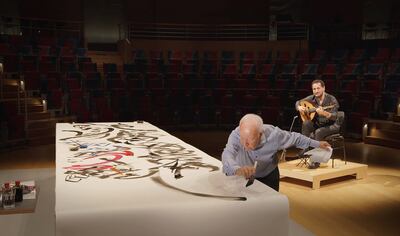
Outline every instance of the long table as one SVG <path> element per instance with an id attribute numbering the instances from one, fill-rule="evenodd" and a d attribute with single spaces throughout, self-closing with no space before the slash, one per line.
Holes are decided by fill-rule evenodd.
<path id="1" fill-rule="evenodd" d="M 221 170 L 221 162 L 153 125 L 146 122 L 128 122 L 126 123 L 58 123 L 56 131 L 56 236 L 93 235 L 131 236 L 184 235 L 198 236 L 210 235 L 288 235 L 289 221 L 288 213 L 289 209 L 287 197 L 257 181 L 246 189 L 246 180 L 240 177 L 224 175 Z"/>

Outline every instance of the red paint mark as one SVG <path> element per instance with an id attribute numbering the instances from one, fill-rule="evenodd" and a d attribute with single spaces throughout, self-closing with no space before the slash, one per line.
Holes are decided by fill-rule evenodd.
<path id="1" fill-rule="evenodd" d="M 87 169 L 94 166 L 99 166 L 95 169 L 101 170 L 113 168 L 113 166 L 111 165 L 105 165 L 111 162 L 117 161 L 124 157 L 125 156 L 133 156 L 134 154 L 133 152 L 129 151 L 124 151 L 122 152 L 110 152 L 102 153 L 101 155 L 97 155 L 90 158 L 93 158 L 99 158 L 103 156 L 115 156 L 111 159 L 108 159 L 105 161 L 89 164 L 83 164 L 73 165 L 69 167 L 64 167 L 64 169 L 75 170 L 80 170 Z M 89 158 L 85 158 L 85 159 L 89 159 Z"/>

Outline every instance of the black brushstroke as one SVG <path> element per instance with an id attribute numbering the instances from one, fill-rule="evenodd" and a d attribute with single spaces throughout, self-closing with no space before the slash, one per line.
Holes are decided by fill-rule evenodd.
<path id="1" fill-rule="evenodd" d="M 66 171 L 65 174 L 66 174 L 65 179 L 66 182 L 71 182 L 76 183 L 81 181 L 82 179 L 86 179 L 90 177 L 90 175 L 89 174 L 78 171 Z"/>
<path id="2" fill-rule="evenodd" d="M 122 143 L 132 145 L 136 144 L 136 145 L 140 144 L 143 145 L 148 142 L 154 141 L 158 139 L 158 137 L 149 135 L 148 132 L 141 132 L 143 131 L 137 132 L 132 132 L 124 130 L 120 130 L 115 137 L 108 138 L 107 141 L 109 141 L 115 143 Z"/>
<path id="3" fill-rule="evenodd" d="M 138 129 L 133 127 L 135 126 L 126 124 L 120 123 L 119 123 L 115 125 L 111 125 L 111 127 L 118 129 L 124 130 L 137 131 L 141 131 L 154 132 L 158 132 L 158 130 L 154 129 Z"/>
<path id="4" fill-rule="evenodd" d="M 100 160 L 109 161 L 108 165 L 112 165 L 112 168 L 104 168 L 100 165 L 78 170 L 69 170 L 65 172 L 66 176 L 66 181 L 73 182 L 78 182 L 89 177 L 96 177 L 102 179 L 110 178 L 119 179 L 135 179 L 149 177 L 159 172 L 162 167 L 170 168 L 176 179 L 182 178 L 181 170 L 186 169 L 192 169 L 207 168 L 212 172 L 220 169 L 216 166 L 202 162 L 202 157 L 197 155 L 194 150 L 189 150 L 179 144 L 173 143 L 158 142 L 159 137 L 164 136 L 159 130 L 149 129 L 148 130 L 138 129 L 131 125 L 118 123 L 113 125 L 105 124 L 92 124 L 76 124 L 72 126 L 85 132 L 74 130 L 62 130 L 66 132 L 74 132 L 76 136 L 65 138 L 60 140 L 70 142 L 79 143 L 79 138 L 83 138 L 88 137 L 100 139 L 110 136 L 113 129 L 120 129 L 115 136 L 105 139 L 111 143 L 117 144 L 121 143 L 129 145 L 132 147 L 147 149 L 149 155 L 141 156 L 136 156 L 136 158 L 143 158 L 150 163 L 157 165 L 157 166 L 145 169 L 136 169 L 131 165 L 120 160 L 116 161 L 109 160 L 105 158 L 100 158 Z M 69 163 L 77 163 L 87 158 L 91 158 L 105 154 L 109 152 L 123 149 L 132 149 L 115 145 L 114 150 L 109 149 L 105 150 L 90 150 L 90 143 L 87 151 L 80 150 L 67 159 Z"/>
<path id="5" fill-rule="evenodd" d="M 70 130 L 62 130 L 65 132 L 73 132 L 78 133 L 74 136 L 60 139 L 60 141 L 63 141 L 71 139 L 84 138 L 90 138 L 95 137 L 99 139 L 104 138 L 109 136 L 110 134 L 114 129 L 115 128 L 106 128 L 107 130 L 102 132 L 96 133 L 84 133 L 80 131 Z"/>
<path id="6" fill-rule="evenodd" d="M 179 191 L 185 193 L 196 196 L 203 197 L 213 198 L 229 200 L 240 201 L 246 201 L 247 199 L 246 197 L 236 196 L 230 196 L 216 195 L 203 193 L 193 192 L 179 188 L 178 188 L 167 183 L 159 176 L 154 176 L 150 178 L 155 182 L 165 187 Z"/>

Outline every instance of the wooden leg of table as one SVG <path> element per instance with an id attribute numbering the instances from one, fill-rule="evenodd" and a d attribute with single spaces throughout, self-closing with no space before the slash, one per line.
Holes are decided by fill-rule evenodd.
<path id="1" fill-rule="evenodd" d="M 320 187 L 320 180 L 316 179 L 314 181 L 313 179 L 312 188 L 313 189 L 319 189 Z"/>
<path id="2" fill-rule="evenodd" d="M 361 179 L 366 177 L 366 172 L 367 174 L 366 169 L 362 169 L 364 170 L 358 170 L 356 174 L 356 179 Z"/>

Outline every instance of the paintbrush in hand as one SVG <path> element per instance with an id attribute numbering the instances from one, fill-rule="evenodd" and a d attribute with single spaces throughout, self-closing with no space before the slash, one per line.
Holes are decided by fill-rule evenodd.
<path id="1" fill-rule="evenodd" d="M 246 182 L 246 187 L 247 187 L 253 184 L 254 183 L 255 175 L 253 174 L 249 179 L 247 183 Z M 257 161 L 255 161 L 254 165 L 254 169 L 258 168 L 257 167 Z"/>

